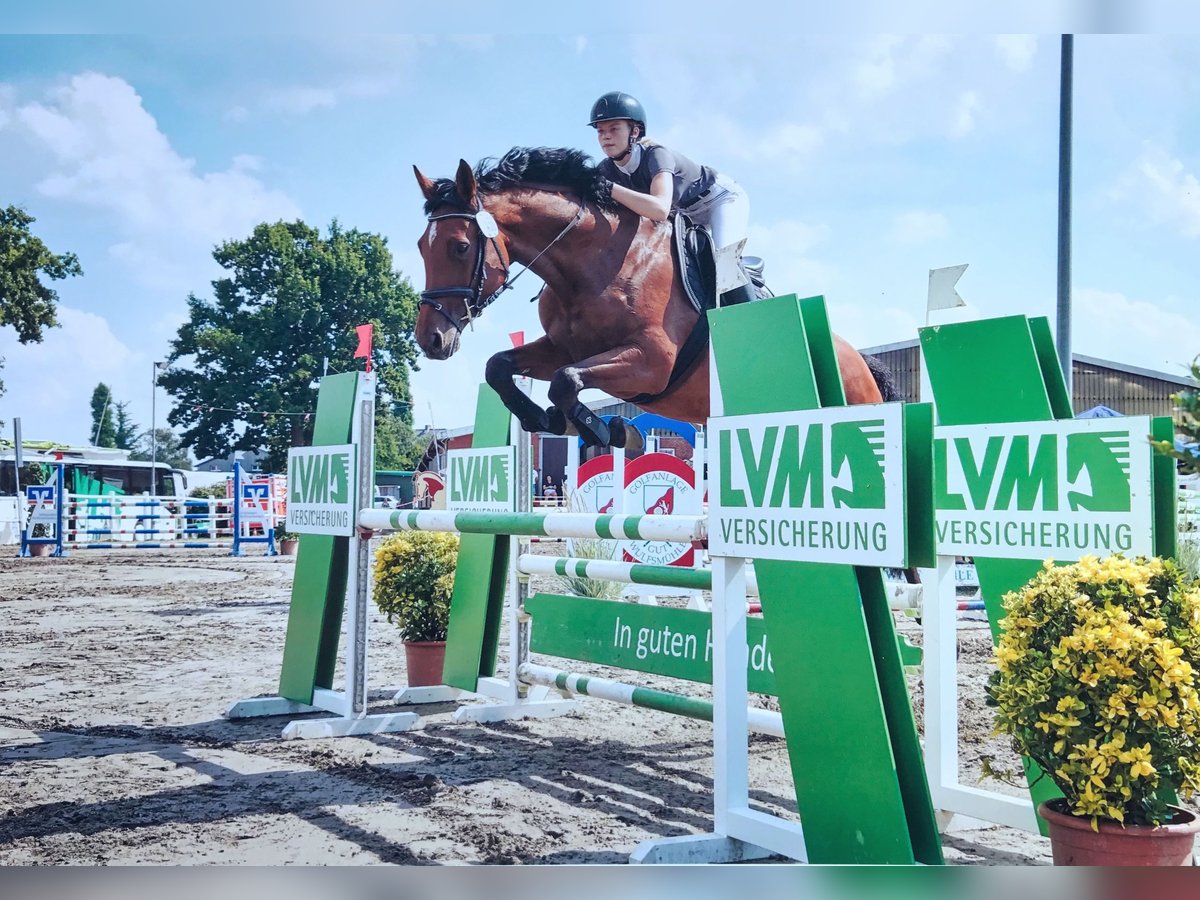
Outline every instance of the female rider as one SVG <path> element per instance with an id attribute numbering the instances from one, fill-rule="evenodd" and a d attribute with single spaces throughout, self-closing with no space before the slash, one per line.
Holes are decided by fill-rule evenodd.
<path id="1" fill-rule="evenodd" d="M 599 144 L 606 157 L 597 167 L 602 175 L 612 181 L 612 198 L 637 214 L 657 222 L 666 220 L 675 208 L 682 210 L 692 222 L 711 228 L 714 247 L 719 250 L 747 238 L 750 200 L 744 190 L 732 179 L 646 138 L 646 115 L 638 99 L 622 92 L 609 92 L 600 97 L 592 107 L 589 124 L 596 129 Z M 753 287 L 746 285 L 722 296 L 722 305 L 754 298 Z"/>

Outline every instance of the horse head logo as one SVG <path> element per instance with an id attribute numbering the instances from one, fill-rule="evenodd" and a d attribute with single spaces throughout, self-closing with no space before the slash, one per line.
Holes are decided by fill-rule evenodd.
<path id="1" fill-rule="evenodd" d="M 834 423 L 831 427 L 831 473 L 835 482 L 830 491 L 834 506 L 861 509 L 883 509 L 885 505 L 884 469 L 882 463 L 882 444 L 883 420 Z M 850 487 L 846 487 L 836 483 L 844 480 L 843 471 L 848 469 Z"/>
<path id="2" fill-rule="evenodd" d="M 1126 432 L 1084 432 L 1067 435 L 1067 478 L 1074 485 L 1082 473 L 1086 472 L 1086 488 L 1091 491 L 1073 490 L 1068 492 L 1068 503 L 1072 511 L 1083 509 L 1091 511 L 1120 512 L 1129 510 L 1131 503 L 1129 464 L 1130 441 Z"/>

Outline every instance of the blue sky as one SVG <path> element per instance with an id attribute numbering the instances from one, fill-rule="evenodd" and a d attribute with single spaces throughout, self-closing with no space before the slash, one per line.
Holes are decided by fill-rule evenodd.
<path id="1" fill-rule="evenodd" d="M 651 136 L 739 180 L 752 197 L 751 251 L 766 258 L 768 281 L 779 293 L 825 294 L 835 329 L 860 346 L 904 340 L 924 321 L 928 269 L 969 262 L 958 288 L 974 315 L 1054 315 L 1056 283 L 1058 36 L 806 36 L 778 31 L 754 36 L 577 35 L 182 37 L 0 37 L 0 204 L 21 204 L 38 219 L 34 229 L 54 249 L 76 251 L 87 275 L 59 284 L 61 325 L 43 343 L 20 347 L 10 329 L 0 331 L 7 394 L 0 398 L 0 419 L 22 416 L 26 437 L 86 441 L 90 389 L 105 380 L 144 428 L 150 421 L 150 370 L 184 319 L 187 293 L 211 297 L 212 245 L 245 236 L 259 221 L 298 218 L 325 228 L 332 219 L 386 236 L 399 268 L 420 289 L 424 279 L 415 243 L 425 227 L 411 165 L 431 176 L 450 176 L 461 157 L 473 163 L 517 145 L 579 146 L 599 155 L 585 115 L 596 96 L 614 88 L 634 93 L 647 106 Z M 1200 45 L 1196 38 L 1079 36 L 1075 52 L 1074 351 L 1178 374 L 1200 350 Z M 482 318 L 452 361 L 425 361 L 413 381 L 417 424 L 467 425 L 486 356 L 506 347 L 510 330 L 540 334 L 529 298 L 537 288 L 532 274 Z M 159 423 L 170 400 L 159 392 Z"/>

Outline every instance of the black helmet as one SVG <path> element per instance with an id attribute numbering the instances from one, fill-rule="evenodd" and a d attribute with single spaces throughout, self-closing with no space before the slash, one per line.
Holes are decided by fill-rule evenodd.
<path id="1" fill-rule="evenodd" d="M 589 124 L 594 127 L 602 121 L 626 119 L 631 120 L 640 126 L 642 138 L 646 133 L 646 117 L 643 107 L 637 99 L 628 94 L 614 90 L 603 95 L 593 104 Z"/>

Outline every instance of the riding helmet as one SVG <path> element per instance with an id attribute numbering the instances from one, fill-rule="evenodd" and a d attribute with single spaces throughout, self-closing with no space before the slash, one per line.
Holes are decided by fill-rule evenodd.
<path id="1" fill-rule="evenodd" d="M 612 91 L 603 95 L 593 104 L 589 124 L 594 128 L 600 121 L 627 119 L 631 120 L 640 126 L 642 138 L 646 133 L 646 118 L 644 110 L 640 102 L 629 94 L 617 91 Z"/>

